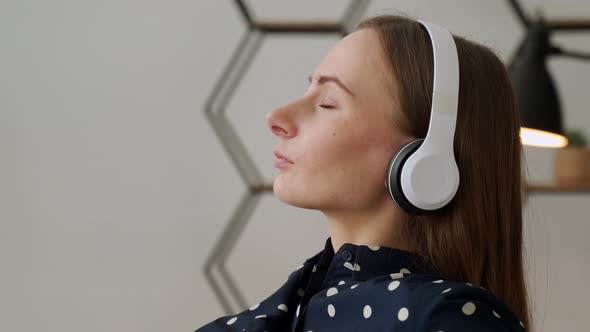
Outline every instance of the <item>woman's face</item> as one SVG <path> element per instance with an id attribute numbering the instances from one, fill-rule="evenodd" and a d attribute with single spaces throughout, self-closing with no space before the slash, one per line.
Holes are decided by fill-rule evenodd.
<path id="1" fill-rule="evenodd" d="M 321 210 L 325 212 L 347 210 L 369 210 L 384 199 L 389 199 L 384 183 L 388 162 L 398 147 L 410 138 L 398 130 L 400 113 L 398 104 L 391 92 L 391 85 L 395 83 L 391 72 L 385 64 L 376 31 L 363 28 L 348 35 L 337 42 L 315 69 L 312 75 L 312 81 L 303 96 L 268 113 L 266 117 L 266 124 L 277 137 L 276 150 L 294 163 L 280 167 L 273 184 L 273 193 L 283 202 L 298 207 Z M 329 78 L 321 81 L 321 75 Z M 341 84 L 330 78 L 338 78 Z"/>

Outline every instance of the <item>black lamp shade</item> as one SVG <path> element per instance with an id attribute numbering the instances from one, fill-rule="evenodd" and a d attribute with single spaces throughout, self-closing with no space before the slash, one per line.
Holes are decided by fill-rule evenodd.
<path id="1" fill-rule="evenodd" d="M 509 74 L 516 95 L 517 105 L 521 120 L 521 127 L 536 129 L 562 135 L 563 131 L 560 104 L 555 85 L 546 67 L 546 58 L 549 53 L 548 38 L 546 31 L 542 27 L 534 26 L 529 29 L 525 39 L 509 68 Z"/>

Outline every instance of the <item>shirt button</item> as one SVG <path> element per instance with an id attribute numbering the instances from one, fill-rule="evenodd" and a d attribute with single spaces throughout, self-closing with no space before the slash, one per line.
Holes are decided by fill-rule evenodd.
<path id="1" fill-rule="evenodd" d="M 346 261 L 350 261 L 352 257 L 352 253 L 348 250 L 344 250 L 343 249 L 342 256 Z"/>

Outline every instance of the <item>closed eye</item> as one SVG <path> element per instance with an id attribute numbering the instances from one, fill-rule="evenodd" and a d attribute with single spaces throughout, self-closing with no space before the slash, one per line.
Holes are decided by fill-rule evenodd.
<path id="1" fill-rule="evenodd" d="M 335 108 L 334 106 L 330 105 L 320 105 L 318 106 L 326 109 L 331 109 Z"/>

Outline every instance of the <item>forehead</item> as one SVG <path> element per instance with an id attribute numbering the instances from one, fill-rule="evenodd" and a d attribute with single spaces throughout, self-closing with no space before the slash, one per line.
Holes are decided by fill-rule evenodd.
<path id="1" fill-rule="evenodd" d="M 353 32 L 344 37 L 335 44 L 315 68 L 314 75 L 331 75 L 339 77 L 343 82 L 347 86 L 358 96 L 365 97 L 370 97 L 375 91 L 384 92 L 384 73 L 388 72 L 383 59 L 381 46 L 376 32 L 369 29 L 362 29 Z"/>

